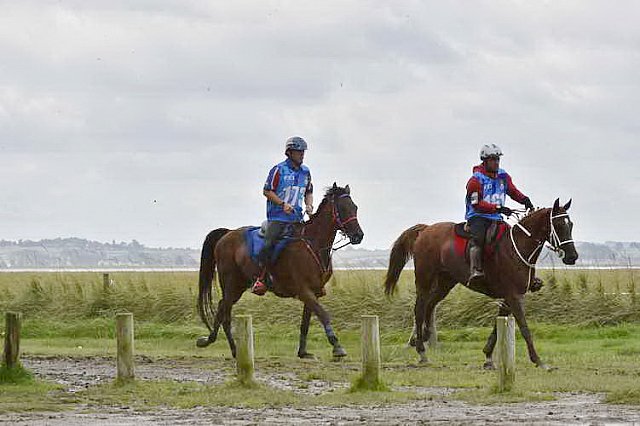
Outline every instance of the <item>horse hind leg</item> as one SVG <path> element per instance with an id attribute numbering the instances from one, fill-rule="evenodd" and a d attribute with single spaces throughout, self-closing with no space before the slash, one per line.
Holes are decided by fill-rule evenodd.
<path id="1" fill-rule="evenodd" d="M 433 326 L 432 321 L 436 320 L 434 314 L 437 304 L 444 299 L 456 284 L 452 278 L 443 273 L 432 279 L 428 290 L 424 289 L 420 289 L 422 304 L 418 313 L 418 303 L 416 303 L 416 349 L 420 358 L 420 362 L 427 362 L 426 354 L 426 350 L 424 345 L 425 337 L 428 337 Z"/>
<path id="2" fill-rule="evenodd" d="M 236 357 L 236 347 L 232 332 L 231 321 L 232 317 L 231 315 L 233 305 L 240 299 L 246 288 L 245 282 L 240 274 L 229 274 L 226 278 L 225 283 L 226 285 L 223 292 L 223 300 L 224 302 L 219 310 L 220 321 L 226 336 L 233 359 Z"/>

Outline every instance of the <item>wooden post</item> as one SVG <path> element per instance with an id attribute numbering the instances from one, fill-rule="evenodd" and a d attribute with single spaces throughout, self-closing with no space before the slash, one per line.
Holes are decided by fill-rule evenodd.
<path id="1" fill-rule="evenodd" d="M 4 357 L 3 361 L 7 368 L 15 368 L 19 366 L 20 337 L 21 323 L 21 313 L 7 312 L 6 317 L 5 343 L 4 352 Z"/>
<path id="2" fill-rule="evenodd" d="M 430 322 L 430 326 L 428 332 L 428 343 L 429 347 L 434 348 L 437 346 L 438 340 L 437 336 L 436 319 L 436 307 L 434 307 L 431 317 Z"/>
<path id="3" fill-rule="evenodd" d="M 515 319 L 510 315 L 509 317 L 496 317 L 497 331 L 497 343 L 496 348 L 497 352 L 498 392 L 511 391 L 515 382 Z"/>
<path id="4" fill-rule="evenodd" d="M 134 330 L 133 313 L 118 313 L 116 317 L 117 354 L 117 379 L 120 381 L 125 381 L 134 379 L 134 360 L 133 356 L 134 352 Z"/>
<path id="5" fill-rule="evenodd" d="M 109 273 L 103 273 L 103 287 L 104 291 L 106 291 L 110 289 L 111 285 Z"/>
<path id="6" fill-rule="evenodd" d="M 252 324 L 252 315 L 236 315 L 233 320 L 233 326 L 232 331 L 237 350 L 236 354 L 237 374 L 238 381 L 243 385 L 250 386 L 254 384 L 254 344 Z"/>
<path id="7" fill-rule="evenodd" d="M 381 362 L 379 328 L 379 320 L 377 315 L 362 315 L 362 373 L 361 386 L 371 389 L 378 388 L 380 381 L 380 366 Z"/>

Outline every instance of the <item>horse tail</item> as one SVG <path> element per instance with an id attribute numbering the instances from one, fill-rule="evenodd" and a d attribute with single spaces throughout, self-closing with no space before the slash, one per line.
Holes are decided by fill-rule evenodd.
<path id="1" fill-rule="evenodd" d="M 421 224 L 417 224 L 403 232 L 397 240 L 395 241 L 391 251 L 389 264 L 385 281 L 385 294 L 390 295 L 394 293 L 401 272 L 407 262 L 413 255 L 413 245 L 419 234 L 427 225 Z"/>
<path id="2" fill-rule="evenodd" d="M 212 285 L 215 275 L 216 265 L 214 253 L 215 246 L 222 237 L 227 234 L 230 230 L 225 228 L 219 228 L 210 232 L 205 239 L 202 249 L 199 276 L 199 294 L 197 304 L 200 317 L 211 332 L 216 314 L 216 309 L 213 305 L 212 289 Z"/>

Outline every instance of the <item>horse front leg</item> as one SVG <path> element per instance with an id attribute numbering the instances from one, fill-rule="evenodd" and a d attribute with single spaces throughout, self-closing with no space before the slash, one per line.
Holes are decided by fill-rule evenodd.
<path id="1" fill-rule="evenodd" d="M 494 323 L 492 332 L 489 336 L 486 344 L 483 349 L 486 359 L 483 368 L 491 370 L 495 369 L 492 357 L 495 347 L 497 340 L 497 327 L 494 319 Z M 507 316 L 512 313 L 509 308 L 502 302 L 499 307 L 498 314 L 497 316 Z"/>
<path id="2" fill-rule="evenodd" d="M 312 312 L 305 303 L 303 310 L 301 323 L 300 328 L 300 336 L 298 354 L 298 358 L 314 358 L 313 354 L 307 352 L 306 348 L 307 344 L 307 337 L 309 329 L 311 316 Z"/>
<path id="3" fill-rule="evenodd" d="M 547 370 L 551 368 L 544 363 L 543 363 L 536 351 L 534 346 L 532 336 L 527 324 L 525 316 L 524 301 L 524 295 L 517 295 L 506 299 L 506 301 L 512 312 L 519 327 L 521 333 L 526 343 L 530 360 L 538 367 Z"/>
<path id="4" fill-rule="evenodd" d="M 311 291 L 308 290 L 300 294 L 300 299 L 311 311 L 315 313 L 323 326 L 328 340 L 333 347 L 333 354 L 334 358 L 340 358 L 346 356 L 347 354 L 345 350 L 341 345 L 331 325 L 330 317 L 326 310 L 321 306 L 316 297 Z"/>

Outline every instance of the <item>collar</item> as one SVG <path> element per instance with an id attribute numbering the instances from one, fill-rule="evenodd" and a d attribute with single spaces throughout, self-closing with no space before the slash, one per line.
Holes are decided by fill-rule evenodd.
<path id="1" fill-rule="evenodd" d="M 300 167 L 296 167 L 292 160 L 289 158 L 288 157 L 285 161 L 285 164 L 290 168 L 294 170 L 299 170 L 301 169 L 301 165 Z"/>

